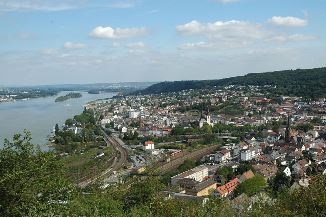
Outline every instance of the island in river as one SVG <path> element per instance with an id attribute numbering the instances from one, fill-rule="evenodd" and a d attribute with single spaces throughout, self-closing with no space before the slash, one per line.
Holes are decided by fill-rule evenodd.
<path id="1" fill-rule="evenodd" d="M 73 92 L 66 94 L 67 95 L 57 97 L 55 100 L 55 102 L 61 102 L 74 98 L 81 98 L 82 96 L 82 94 L 80 93 Z"/>

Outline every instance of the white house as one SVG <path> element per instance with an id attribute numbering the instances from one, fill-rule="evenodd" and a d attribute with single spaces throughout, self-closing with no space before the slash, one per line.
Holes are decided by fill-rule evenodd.
<path id="1" fill-rule="evenodd" d="M 140 116 L 140 112 L 136 111 L 130 111 L 129 114 L 129 118 L 130 118 L 134 119 L 139 117 Z"/>
<path id="2" fill-rule="evenodd" d="M 252 160 L 255 156 L 255 150 L 253 149 L 249 149 L 245 150 L 242 150 L 240 153 L 240 157 L 241 161 L 248 161 Z"/>
<path id="3" fill-rule="evenodd" d="M 128 132 L 128 128 L 126 127 L 122 127 L 121 130 L 122 133 L 127 133 Z"/>
<path id="4" fill-rule="evenodd" d="M 216 162 L 224 162 L 228 161 L 231 157 L 231 154 L 229 150 L 225 149 L 222 150 L 217 152 L 214 156 Z"/>
<path id="5" fill-rule="evenodd" d="M 145 149 L 143 150 L 151 150 L 155 149 L 155 145 L 153 141 L 146 141 L 144 144 L 143 148 Z"/>
<path id="6" fill-rule="evenodd" d="M 289 167 L 286 167 L 283 171 L 284 174 L 288 177 L 292 176 L 291 175 L 291 171 Z"/>
<path id="7" fill-rule="evenodd" d="M 187 171 L 172 177 L 171 180 L 171 184 L 173 185 L 177 185 L 180 180 L 185 179 L 192 179 L 196 181 L 201 182 L 205 179 L 204 178 L 208 176 L 208 167 L 202 165 L 200 166 L 199 166 Z"/>

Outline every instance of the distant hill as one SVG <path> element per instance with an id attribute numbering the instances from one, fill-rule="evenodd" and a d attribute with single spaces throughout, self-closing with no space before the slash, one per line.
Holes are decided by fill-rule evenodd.
<path id="1" fill-rule="evenodd" d="M 286 95 L 291 95 L 311 97 L 317 97 L 326 96 L 326 68 L 317 68 L 313 69 L 306 69 L 288 70 L 271 72 L 261 73 L 252 73 L 247 75 L 215 80 L 197 80 L 185 81 L 163 82 L 155 84 L 136 93 L 141 94 L 155 94 L 173 92 L 192 89 L 200 89 L 220 87 L 231 85 L 253 85 L 257 86 L 272 85 L 278 86 L 275 90 L 275 94 Z"/>

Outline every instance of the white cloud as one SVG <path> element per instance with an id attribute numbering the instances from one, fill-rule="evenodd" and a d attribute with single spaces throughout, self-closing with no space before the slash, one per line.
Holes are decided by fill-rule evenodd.
<path id="1" fill-rule="evenodd" d="M 276 28 L 266 28 L 262 25 L 238 20 L 224 21 L 220 21 L 204 23 L 194 20 L 190 22 L 176 27 L 178 33 L 184 36 L 197 36 L 206 40 L 194 43 L 184 43 L 176 47 L 181 50 L 200 49 L 204 49 L 214 51 L 218 51 L 225 50 L 229 48 L 241 48 L 253 46 L 259 46 L 261 45 L 268 46 L 267 42 L 295 42 L 315 40 L 319 38 L 315 36 L 299 34 L 292 34 L 280 33 Z"/>
<path id="2" fill-rule="evenodd" d="M 203 41 L 199 41 L 201 42 L 189 43 L 185 43 L 178 46 L 176 47 L 180 50 L 201 50 L 217 52 L 224 52 L 229 49 L 231 48 L 235 48 L 239 49 L 245 47 L 249 44 L 245 41 L 234 42 L 220 41 L 207 41 L 209 42 Z"/>
<path id="3" fill-rule="evenodd" d="M 113 39 L 128 38 L 146 35 L 148 32 L 147 28 L 143 27 L 139 28 L 113 28 L 109 26 L 110 27 L 108 27 L 99 26 L 95 28 L 90 32 L 90 36 L 96 38 Z"/>
<path id="4" fill-rule="evenodd" d="M 178 46 L 178 49 L 183 50 L 201 49 L 211 49 L 215 47 L 215 45 L 214 44 L 202 41 L 194 43 L 188 43 L 180 44 L 182 45 Z"/>
<path id="5" fill-rule="evenodd" d="M 32 40 L 37 38 L 37 34 L 32 32 L 19 32 L 17 35 L 19 39 L 24 40 Z"/>
<path id="6" fill-rule="evenodd" d="M 86 48 L 86 44 L 80 43 L 79 43 L 68 42 L 64 43 L 64 48 L 67 49 L 79 49 Z"/>
<path id="7" fill-rule="evenodd" d="M 275 16 L 268 20 L 268 22 L 274 25 L 280 26 L 297 27 L 303 27 L 308 25 L 308 21 L 300 18 L 294 17 L 287 16 L 289 17 L 287 17 Z"/>
<path id="8" fill-rule="evenodd" d="M 231 3 L 237 2 L 240 0 L 215 0 L 215 2 L 226 4 Z"/>
<path id="9" fill-rule="evenodd" d="M 309 35 L 298 34 L 294 34 L 292 35 L 288 35 L 278 36 L 272 37 L 266 40 L 267 41 L 286 42 L 291 42 L 308 41 L 317 40 L 318 38 L 317 36 Z"/>
<path id="10" fill-rule="evenodd" d="M 46 48 L 41 50 L 41 54 L 47 55 L 51 55 L 58 54 L 59 51 L 57 49 L 51 48 Z"/>
<path id="11" fill-rule="evenodd" d="M 133 49 L 142 49 L 146 47 L 146 44 L 143 42 L 137 42 L 135 43 L 131 43 L 127 44 L 127 47 Z"/>
<path id="12" fill-rule="evenodd" d="M 176 28 L 179 33 L 183 35 L 198 35 L 205 36 L 209 38 L 224 40 L 236 40 L 240 38 L 245 39 L 254 39 L 261 38 L 267 33 L 262 30 L 261 25 L 254 24 L 244 21 L 233 20 L 224 22 L 225 21 L 217 21 L 213 23 L 202 23 L 195 20 L 188 23 L 181 25 L 177 26 Z"/>
<path id="13" fill-rule="evenodd" d="M 136 1 L 133 0 L 109 1 L 109 3 L 102 2 L 98 3 L 96 1 L 84 0 L 0 0 L 0 11 L 59 11 L 76 9 L 89 7 L 92 8 L 104 8 L 102 7 L 117 8 L 124 9 L 128 8 L 132 8 L 136 6 Z"/>
<path id="14" fill-rule="evenodd" d="M 81 5 L 83 1 L 79 0 L 50 0 L 52 1 L 46 0 L 0 0 L 0 10 L 5 11 L 59 11 L 73 9 Z"/>
<path id="15" fill-rule="evenodd" d="M 121 1 L 119 2 L 114 2 L 108 5 L 108 7 L 112 8 L 116 8 L 123 9 L 131 8 L 135 7 L 135 3 L 130 1 Z"/>

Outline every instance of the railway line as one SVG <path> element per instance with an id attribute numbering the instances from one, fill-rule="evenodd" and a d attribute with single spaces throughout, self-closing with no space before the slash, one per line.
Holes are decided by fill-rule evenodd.
<path id="1" fill-rule="evenodd" d="M 116 155 L 111 166 L 96 176 L 83 181 L 79 183 L 78 184 L 79 187 L 84 188 L 93 183 L 104 176 L 108 175 L 123 168 L 128 162 L 128 154 L 127 150 L 123 147 L 123 143 L 118 139 L 112 136 L 112 137 L 106 134 L 104 130 L 102 130 L 104 137 L 104 139 L 108 146 L 112 146 L 115 149 Z"/>
<path id="2" fill-rule="evenodd" d="M 211 153 L 217 150 L 220 146 L 219 145 L 215 145 L 213 146 L 197 150 L 193 152 L 189 153 L 186 154 L 174 159 L 169 162 L 163 164 L 159 166 L 159 172 L 162 174 L 172 171 L 176 169 L 182 164 L 183 164 L 186 159 L 197 160 L 201 159 L 202 157 Z"/>

